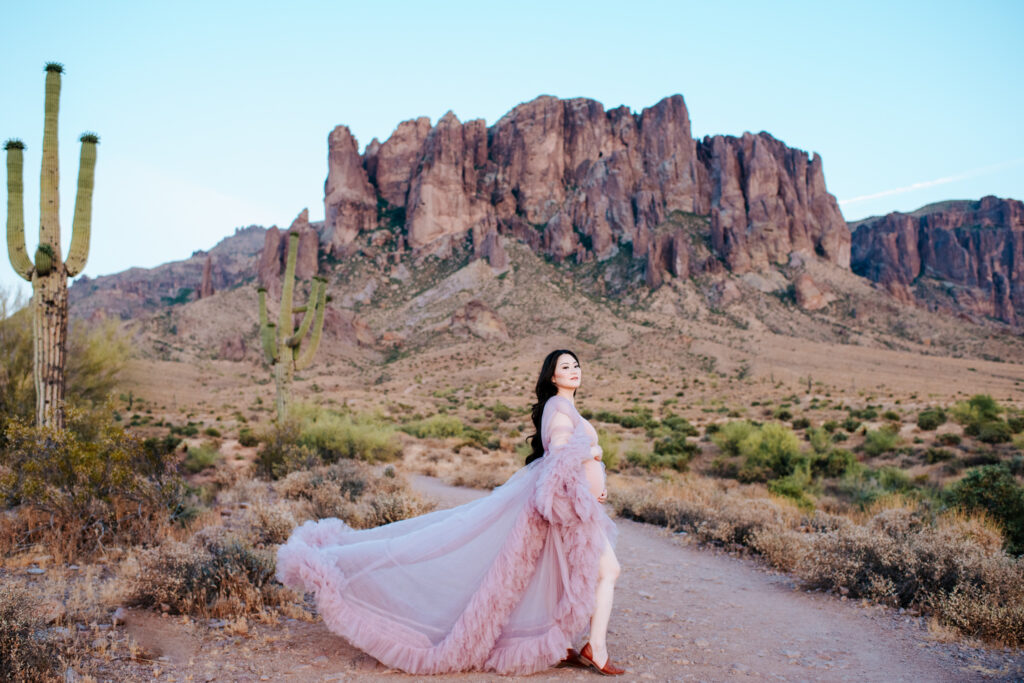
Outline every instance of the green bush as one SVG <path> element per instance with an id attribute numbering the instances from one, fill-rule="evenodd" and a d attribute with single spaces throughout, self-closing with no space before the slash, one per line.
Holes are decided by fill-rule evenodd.
<path id="1" fill-rule="evenodd" d="M 992 444 L 1011 442 L 1013 434 L 1011 428 L 1007 422 L 1000 420 L 982 422 L 978 427 L 976 436 L 980 442 Z"/>
<path id="2" fill-rule="evenodd" d="M 961 442 L 961 438 L 958 434 L 950 433 L 944 433 L 936 436 L 936 442 L 945 446 L 958 446 Z"/>
<path id="3" fill-rule="evenodd" d="M 926 431 L 930 431 L 935 430 L 940 425 L 945 423 L 947 419 L 945 412 L 941 409 L 937 408 L 923 410 L 918 416 L 917 420 L 917 424 L 920 429 Z"/>
<path id="4" fill-rule="evenodd" d="M 395 439 L 393 428 L 368 417 L 355 417 L 321 409 L 312 415 L 307 414 L 302 419 L 298 443 L 317 452 L 325 463 L 335 462 L 340 459 L 360 459 L 370 462 L 393 460 L 401 454 L 401 448 Z"/>
<path id="5" fill-rule="evenodd" d="M 252 447 L 258 445 L 259 440 L 251 428 L 244 428 L 239 431 L 238 439 L 239 444 L 245 447 Z"/>
<path id="6" fill-rule="evenodd" d="M 842 428 L 847 432 L 852 434 L 860 427 L 862 423 L 858 420 L 851 416 L 846 418 L 841 424 Z"/>
<path id="7" fill-rule="evenodd" d="M 221 432 L 215 427 L 206 427 L 206 429 L 202 432 L 206 435 L 212 437 L 217 438 L 221 436 Z"/>
<path id="8" fill-rule="evenodd" d="M 1013 434 L 1019 434 L 1024 431 L 1024 416 L 1019 415 L 1015 415 L 1007 418 L 1007 423 L 1010 429 Z"/>
<path id="9" fill-rule="evenodd" d="M 182 464 L 187 471 L 194 474 L 213 466 L 220 460 L 221 456 L 218 449 L 215 444 L 207 442 L 198 446 L 190 448 Z"/>
<path id="10" fill-rule="evenodd" d="M 747 420 L 730 422 L 720 425 L 717 431 L 712 433 L 711 439 L 726 455 L 733 456 L 740 454 L 740 443 L 758 429 Z"/>
<path id="11" fill-rule="evenodd" d="M 806 462 L 794 468 L 789 475 L 768 482 L 769 492 L 790 499 L 802 509 L 809 511 L 814 509 L 814 500 L 808 494 L 813 482 L 810 470 Z"/>
<path id="12" fill-rule="evenodd" d="M 463 424 L 457 417 L 439 414 L 430 417 L 401 425 L 400 430 L 420 438 L 437 438 L 458 437 L 463 435 L 465 428 Z"/>
<path id="13" fill-rule="evenodd" d="M 608 470 L 617 470 L 619 462 L 620 444 L 621 440 L 618 435 L 604 430 L 598 430 L 598 443 L 602 450 L 602 460 Z"/>
<path id="14" fill-rule="evenodd" d="M 767 423 L 748 435 L 739 443 L 739 453 L 745 457 L 745 462 L 740 474 L 749 480 L 755 480 L 761 476 L 784 477 L 792 473 L 800 457 L 800 441 L 793 431 L 779 423 Z"/>
<path id="15" fill-rule="evenodd" d="M 669 429 L 673 432 L 686 436 L 696 436 L 700 433 L 690 422 L 681 416 L 676 415 L 672 413 L 666 413 L 665 417 L 661 420 L 661 424 Z"/>
<path id="16" fill-rule="evenodd" d="M 955 457 L 955 454 L 947 449 L 935 447 L 930 447 L 924 451 L 924 460 L 929 464 L 933 464 L 946 461 L 951 460 Z"/>
<path id="17" fill-rule="evenodd" d="M 821 454 L 826 453 L 830 450 L 832 441 L 828 432 L 820 426 L 806 430 L 805 437 L 811 446 L 814 453 Z"/>
<path id="18" fill-rule="evenodd" d="M 954 420 L 963 425 L 968 426 L 996 420 L 1004 409 L 989 395 L 985 394 L 976 394 L 966 401 L 960 401 L 950 410 Z"/>
<path id="19" fill-rule="evenodd" d="M 281 423 L 274 423 L 263 432 L 260 439 L 262 444 L 258 451 L 254 466 L 259 475 L 270 478 L 281 478 L 294 471 L 311 468 L 323 464 L 319 454 L 311 448 L 300 444 L 301 423 L 294 418 Z"/>
<path id="20" fill-rule="evenodd" d="M 66 401 L 71 406 L 85 409 L 102 404 L 112 395 L 118 385 L 120 374 L 133 350 L 129 338 L 120 331 L 117 321 L 109 320 L 98 324 L 89 324 L 82 321 L 73 321 L 68 338 L 66 375 Z M 7 421 L 12 419 L 33 420 L 35 413 L 35 393 L 33 377 L 33 342 L 31 309 L 20 302 L 9 303 L 5 292 L 0 289 L 0 435 L 4 431 Z"/>
<path id="21" fill-rule="evenodd" d="M 820 455 L 812 461 L 813 472 L 821 476 L 837 478 L 843 476 L 857 464 L 856 458 L 852 452 L 839 448 L 828 451 L 828 455 Z"/>
<path id="22" fill-rule="evenodd" d="M 963 479 L 951 485 L 947 491 L 947 499 L 950 504 L 968 510 L 982 509 L 1003 526 L 1005 531 L 1007 552 L 1020 555 L 1024 550 L 1024 488 L 1017 481 L 1006 464 L 988 465 L 971 469 Z"/>
<path id="23" fill-rule="evenodd" d="M 786 421 L 792 419 L 792 414 L 789 409 L 784 407 L 780 407 L 773 412 L 773 417 L 778 420 Z"/>
<path id="24" fill-rule="evenodd" d="M 791 422 L 792 428 L 798 430 L 803 429 L 807 429 L 811 424 L 809 419 L 805 417 L 795 417 Z"/>
<path id="25" fill-rule="evenodd" d="M 899 413 L 893 410 L 887 410 L 882 415 L 883 419 L 890 421 L 900 421 L 901 417 Z"/>
<path id="26" fill-rule="evenodd" d="M 839 427 L 839 423 L 835 420 L 828 420 L 821 425 L 822 429 L 823 429 L 830 434 L 834 433 Z"/>
<path id="27" fill-rule="evenodd" d="M 500 421 L 504 421 L 510 419 L 514 413 L 510 407 L 506 406 L 500 402 L 497 402 L 489 409 L 494 418 Z"/>
<path id="28" fill-rule="evenodd" d="M 899 442 L 899 436 L 896 430 L 888 426 L 875 430 L 869 430 L 865 435 L 865 439 L 862 447 L 865 453 L 873 457 L 892 451 Z"/>

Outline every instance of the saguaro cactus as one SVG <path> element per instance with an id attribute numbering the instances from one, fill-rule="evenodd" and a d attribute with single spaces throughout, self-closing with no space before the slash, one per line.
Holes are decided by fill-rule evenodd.
<path id="1" fill-rule="evenodd" d="M 36 394 L 36 420 L 38 424 L 64 428 L 65 375 L 68 319 L 67 279 L 81 273 L 88 257 L 96 150 L 99 139 L 94 133 L 82 134 L 79 174 L 71 245 L 67 259 L 63 260 L 60 240 L 59 205 L 58 120 L 62 65 L 50 62 L 46 66 L 43 153 L 40 183 L 40 230 L 34 263 L 26 251 L 23 206 L 23 143 L 17 139 L 8 140 L 4 146 L 7 156 L 8 192 L 7 240 L 9 257 L 14 270 L 33 285 L 34 379 Z"/>
<path id="2" fill-rule="evenodd" d="M 278 321 L 276 325 L 268 319 L 265 286 L 258 289 L 261 340 L 267 362 L 272 366 L 276 388 L 276 404 L 278 421 L 282 422 L 286 418 L 289 389 L 295 371 L 303 369 L 310 365 L 321 340 L 327 300 L 326 291 L 326 279 L 322 277 L 313 277 L 309 299 L 306 306 L 293 307 L 292 300 L 294 295 L 295 275 L 299 236 L 298 232 L 289 232 L 287 256 Z M 294 326 L 294 314 L 304 314 L 297 331 Z M 303 340 L 309 337 L 305 349 L 300 350 Z"/>

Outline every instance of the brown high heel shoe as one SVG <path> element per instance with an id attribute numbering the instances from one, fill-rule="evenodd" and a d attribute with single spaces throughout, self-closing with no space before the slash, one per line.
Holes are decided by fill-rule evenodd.
<path id="1" fill-rule="evenodd" d="M 591 666 L 603 675 L 619 675 L 624 674 L 626 670 L 619 668 L 613 664 L 609 656 L 603 667 L 598 666 L 593 659 L 593 653 L 588 641 L 581 650 L 579 656 L 580 660 Z"/>

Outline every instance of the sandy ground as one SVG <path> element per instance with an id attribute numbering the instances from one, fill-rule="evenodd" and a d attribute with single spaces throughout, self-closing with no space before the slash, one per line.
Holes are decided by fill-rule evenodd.
<path id="1" fill-rule="evenodd" d="M 885 608 L 843 601 L 827 595 L 799 591 L 788 576 L 769 571 L 752 561 L 692 546 L 686 536 L 651 526 L 618 519 L 620 533 L 617 551 L 623 570 L 617 590 L 608 642 L 615 661 L 629 670 L 622 680 L 689 681 L 935 681 L 1024 680 L 1024 652 L 977 649 L 931 639 L 924 619 Z M 318 619 L 311 622 L 289 619 L 277 624 L 209 625 L 133 609 L 127 616 L 126 629 L 151 662 L 133 662 L 125 671 L 126 680 L 195 681 L 288 681 L 455 680 L 464 681 L 513 680 L 492 674 L 472 673 L 441 677 L 412 676 L 386 668 L 328 631 Z M 479 491 L 448 486 L 431 477 L 413 476 L 413 487 L 444 505 L 455 505 L 485 494 Z M 589 680 L 597 674 L 589 670 L 554 669 L 528 677 L 533 681 Z"/>

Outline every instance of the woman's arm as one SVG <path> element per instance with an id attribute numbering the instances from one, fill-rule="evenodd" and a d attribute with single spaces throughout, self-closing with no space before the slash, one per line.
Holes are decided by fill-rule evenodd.
<path id="1" fill-rule="evenodd" d="M 603 493 L 605 489 L 605 482 L 606 478 L 604 465 L 600 461 L 593 459 L 583 461 L 584 474 L 590 491 L 596 498 L 601 499 Z"/>

